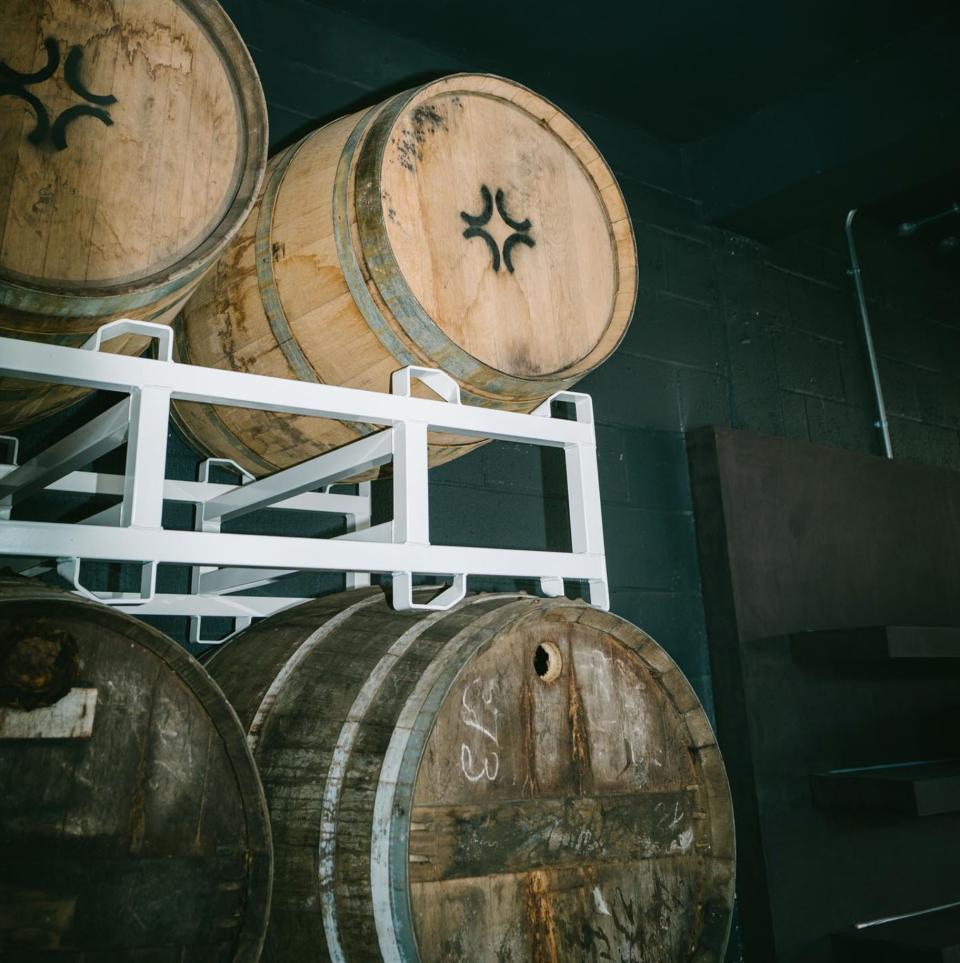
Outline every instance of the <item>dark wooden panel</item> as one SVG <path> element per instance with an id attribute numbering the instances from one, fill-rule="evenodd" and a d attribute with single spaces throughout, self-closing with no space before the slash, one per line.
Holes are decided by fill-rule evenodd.
<path id="1" fill-rule="evenodd" d="M 960 905 L 947 909 L 837 934 L 834 938 L 835 956 L 837 963 L 960 963 Z"/>
<path id="2" fill-rule="evenodd" d="M 809 774 L 909 760 L 957 757 L 955 720 L 960 710 L 960 680 L 955 661 L 906 661 L 911 653 L 944 651 L 949 633 L 930 633 L 927 628 L 957 625 L 960 596 L 956 545 L 960 543 L 960 478 L 948 472 L 746 433 L 709 429 L 687 436 L 717 716 L 717 727 L 734 798 L 738 841 L 738 894 L 746 963 L 833 963 L 832 936 L 862 921 L 948 903 L 957 898 L 956 849 L 944 841 L 960 838 L 960 814 L 944 814 L 913 820 L 895 812 L 824 810 L 814 806 Z M 812 659 L 796 634 L 890 625 L 885 650 L 897 657 L 873 661 Z M 877 649 L 877 639 L 842 632 L 868 655 Z"/>
<path id="3" fill-rule="evenodd" d="M 960 628 L 951 627 L 899 626 L 873 626 L 856 629 L 815 631 L 795 634 L 792 639 L 793 652 L 796 659 L 825 662 L 872 662 L 889 660 L 902 661 L 925 661 L 960 660 Z"/>
<path id="4" fill-rule="evenodd" d="M 725 429 L 709 429 L 691 434 L 690 448 L 696 487 L 720 483 L 725 542 L 731 558 L 730 577 L 739 637 L 749 639 L 810 630 L 885 625 L 960 626 L 960 540 L 957 527 L 960 516 L 960 474 L 877 457 Z"/>
<path id="5" fill-rule="evenodd" d="M 914 816 L 927 816 L 960 811 L 960 760 L 952 760 L 846 770 L 814 774 L 811 778 L 814 802 L 820 807 L 826 809 L 879 810 L 897 812 Z"/>

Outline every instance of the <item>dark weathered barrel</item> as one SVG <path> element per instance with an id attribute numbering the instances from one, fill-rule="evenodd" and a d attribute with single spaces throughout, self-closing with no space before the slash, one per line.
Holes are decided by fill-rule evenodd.
<path id="1" fill-rule="evenodd" d="M 3 0 L 0 36 L 0 335 L 77 346 L 102 324 L 120 316 L 168 323 L 242 223 L 258 193 L 266 162 L 267 134 L 263 94 L 251 58 L 230 19 L 214 0 L 126 0 L 122 3 L 73 0 Z M 0 379 L 0 429 L 10 429 L 67 404 L 83 394 L 80 389 Z M 147 345 L 143 338 L 129 337 L 111 342 L 110 350 L 137 353 Z"/>
<path id="2" fill-rule="evenodd" d="M 719 963 L 727 940 L 733 900 L 734 838 L 728 786 L 714 735 L 694 692 L 667 654 L 637 627 L 582 603 L 517 596 L 473 596 L 446 613 L 392 612 L 377 591 L 368 588 L 305 603 L 245 631 L 214 654 L 207 665 L 237 709 L 264 780 L 275 842 L 275 888 L 264 959 L 346 961 L 527 961 L 557 963 L 586 960 Z"/>
<path id="3" fill-rule="evenodd" d="M 177 322 L 179 359 L 201 365 L 387 392 L 392 371 L 407 365 L 441 368 L 458 381 L 467 403 L 527 412 L 558 390 L 568 388 L 611 355 L 630 323 L 637 285 L 636 251 L 630 219 L 614 174 L 584 132 L 555 105 L 520 85 L 496 76 L 467 74 L 442 78 L 317 130 L 272 160 L 264 193 L 217 269 L 208 276 Z M 177 402 L 174 409 L 181 426 L 199 450 L 235 461 L 259 476 L 351 441 L 372 429 L 355 423 Z M 480 444 L 476 438 L 434 434 L 429 452 L 432 465 L 460 456 Z"/>
<path id="4" fill-rule="evenodd" d="M 268 818 L 261 785 L 235 713 L 208 674 L 175 643 L 137 620 L 38 583 L 8 575 L 0 579 L 0 958 L 21 961 L 143 960 L 184 963 L 255 962 L 259 957 L 268 916 L 272 864 Z"/>

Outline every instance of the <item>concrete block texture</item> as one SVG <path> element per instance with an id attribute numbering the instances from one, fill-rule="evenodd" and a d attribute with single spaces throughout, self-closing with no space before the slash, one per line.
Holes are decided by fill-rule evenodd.
<path id="1" fill-rule="evenodd" d="M 597 447 L 612 609 L 645 629 L 674 657 L 713 717 L 710 665 L 683 432 L 715 423 L 857 450 L 880 452 L 874 399 L 841 216 L 771 246 L 710 225 L 692 188 L 683 150 L 603 113 L 603 104 L 575 104 L 540 87 L 578 122 L 603 152 L 619 179 L 635 229 L 640 286 L 634 320 L 616 354 L 576 387 L 592 394 L 597 425 Z M 523 66 L 506 72 L 500 61 L 468 59 L 461 51 L 434 49 L 417 38 L 413 14 L 410 35 L 401 37 L 366 18 L 374 8 L 360 3 L 357 17 L 310 0 L 222 0 L 252 52 L 266 92 L 273 150 L 283 148 L 322 124 L 443 74 L 464 71 L 505 72 L 524 83 Z M 861 263 L 897 457 L 960 470 L 960 276 L 956 258 L 940 258 L 934 248 L 897 238 L 894 225 L 856 221 Z M 430 473 L 431 539 L 439 543 L 558 550 L 570 545 L 562 453 L 496 442 Z M 33 454 L 116 399 L 101 395 L 33 428 L 23 437 L 23 457 Z M 168 441 L 171 477 L 195 478 L 198 457 L 174 431 Z M 335 591 L 343 585 L 341 576 L 306 576 L 276 588 L 278 593 Z M 495 578 L 471 581 L 475 589 L 537 591 L 536 584 Z M 376 483 L 380 520 L 389 516 L 390 482 Z M 183 589 L 184 571 L 163 573 L 164 587 Z M 183 619 L 161 627 L 184 639 Z M 298 522 L 287 519 L 288 534 L 303 534 Z M 736 169 L 744 158 L 731 155 L 728 163 Z"/>
<path id="2" fill-rule="evenodd" d="M 593 396 L 613 609 L 648 629 L 671 653 L 709 702 L 709 673 L 683 431 L 711 424 L 724 424 L 864 451 L 880 451 L 873 394 L 841 217 L 770 246 L 710 225 L 691 190 L 681 150 L 602 114 L 602 106 L 560 101 L 605 154 L 620 180 L 636 233 L 640 288 L 633 323 L 614 356 L 577 386 Z M 466 61 L 458 51 L 430 49 L 413 35 L 398 36 L 367 20 L 302 0 L 227 0 L 226 5 L 252 49 L 266 89 L 274 144 L 283 145 L 321 123 L 442 73 L 464 70 L 498 70 L 497 65 Z M 921 246 L 902 242 L 890 227 L 859 219 L 857 237 L 897 456 L 960 468 L 960 284 Z M 561 453 L 496 442 L 431 473 L 432 536 L 439 542 L 555 549 L 567 545 L 565 482 Z M 188 457 L 178 446 L 173 460 L 189 474 Z M 483 588 L 514 588 L 510 581 L 487 580 Z"/>

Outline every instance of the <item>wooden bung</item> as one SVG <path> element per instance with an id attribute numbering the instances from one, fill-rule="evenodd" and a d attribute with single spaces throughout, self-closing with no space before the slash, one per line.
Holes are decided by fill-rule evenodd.
<path id="1" fill-rule="evenodd" d="M 103 322 L 125 317 L 168 323 L 239 228 L 258 193 L 266 163 L 267 121 L 262 90 L 248 51 L 222 8 L 212 0 L 126 0 L 121 4 L 99 0 L 4 0 L 0 50 L 0 335 L 78 347 Z M 0 378 L 0 431 L 13 429 L 74 402 L 84 389 Z M 128 336 L 110 343 L 109 350 L 135 355 L 146 347 L 145 338 Z"/>
<path id="2" fill-rule="evenodd" d="M 0 958 L 21 961 L 137 960 L 257 963 L 268 919 L 272 865 L 269 820 L 259 778 L 235 713 L 205 671 L 173 641 L 135 619 L 42 584 L 11 575 L 0 575 L 0 641 L 13 637 L 17 649 L 41 647 L 44 640 L 75 653 L 72 684 L 52 706 L 36 699 L 39 657 L 27 663 L 29 671 L 5 672 L 16 684 L 0 688 L 0 928 Z"/>
<path id="3" fill-rule="evenodd" d="M 575 382 L 607 358 L 624 335 L 632 314 L 637 283 L 635 245 L 627 208 L 611 170 L 583 132 L 555 106 L 518 84 L 488 75 L 453 75 L 404 93 L 370 109 L 330 123 L 271 160 L 262 197 L 225 256 L 190 300 L 177 324 L 179 359 L 195 364 L 385 392 L 392 372 L 407 365 L 442 368 L 460 383 L 465 402 L 525 412 Z M 258 476 L 287 467 L 376 430 L 375 426 L 175 401 L 175 417 L 195 446 L 208 454 L 230 458 Z M 437 465 L 477 447 L 477 439 L 434 434 L 429 461 Z"/>
<path id="4" fill-rule="evenodd" d="M 734 893 L 734 826 L 724 766 L 709 723 L 690 685 L 666 653 L 639 628 L 582 603 L 511 595 L 475 595 L 446 612 L 391 611 L 376 588 L 324 597 L 285 611 L 241 633 L 213 654 L 206 665 L 237 710 L 262 777 L 271 815 L 275 852 L 274 890 L 264 960 L 377 961 L 519 961 L 642 960 L 646 963 L 721 963 L 729 931 Z"/>

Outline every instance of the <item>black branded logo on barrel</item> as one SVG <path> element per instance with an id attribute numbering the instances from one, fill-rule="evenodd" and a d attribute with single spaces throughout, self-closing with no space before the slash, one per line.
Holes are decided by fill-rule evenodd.
<path id="1" fill-rule="evenodd" d="M 498 272 L 501 264 L 501 249 L 498 243 L 485 228 L 491 220 L 495 206 L 501 220 L 515 232 L 504 240 L 502 247 L 502 260 L 510 274 L 515 270 L 512 259 L 513 250 L 519 243 L 529 247 L 535 247 L 535 241 L 528 233 L 531 227 L 531 220 L 517 221 L 506 212 L 503 190 L 498 188 L 494 197 L 485 185 L 481 185 L 480 190 L 483 208 L 480 214 L 473 216 L 461 210 L 460 216 L 469 226 L 463 232 L 464 239 L 480 238 L 486 243 L 491 254 L 493 271 Z"/>
<path id="2" fill-rule="evenodd" d="M 85 87 L 80 76 L 83 51 L 79 45 L 71 47 L 64 62 L 63 75 L 68 87 L 87 102 L 70 107 L 61 112 L 52 123 L 46 105 L 26 87 L 42 83 L 53 77 L 60 65 L 60 47 L 56 38 L 47 38 L 44 43 L 47 56 L 47 65 L 33 73 L 23 73 L 10 68 L 4 61 L 0 61 L 0 96 L 9 95 L 21 98 L 33 109 L 35 116 L 35 127 L 26 137 L 31 143 L 39 145 L 48 140 L 59 150 L 67 148 L 66 129 L 70 123 L 80 117 L 87 116 L 96 118 L 109 127 L 114 122 L 105 108 L 117 102 L 115 96 L 94 94 Z"/>

